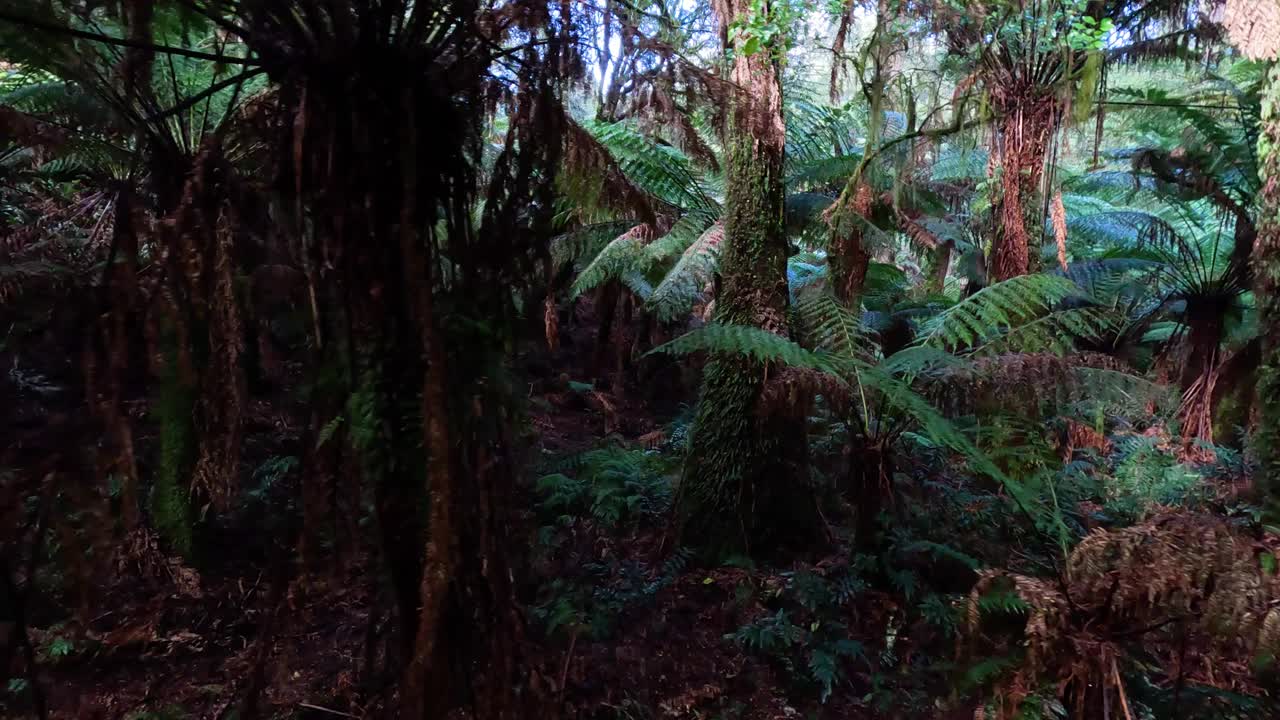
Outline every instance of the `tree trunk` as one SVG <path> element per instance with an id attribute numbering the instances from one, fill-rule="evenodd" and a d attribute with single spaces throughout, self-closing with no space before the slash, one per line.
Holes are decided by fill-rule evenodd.
<path id="1" fill-rule="evenodd" d="M 945 283 L 951 261 L 953 246 L 952 241 L 946 241 L 938 244 L 934 251 L 929 282 L 927 288 L 930 293 L 943 294 Z"/>
<path id="2" fill-rule="evenodd" d="M 996 94 L 996 108 L 1000 115 L 995 131 L 992 156 L 1000 172 L 1000 194 L 993 204 L 996 224 L 992 250 L 991 270 L 995 283 L 1032 272 L 1038 258 L 1032 256 L 1029 226 L 1041 222 L 1036 196 L 1043 169 L 1047 144 L 1060 112 L 1059 104 L 1055 98 L 1035 89 L 1020 92 L 1014 89 L 1003 96 Z"/>
<path id="3" fill-rule="evenodd" d="M 807 444 L 802 425 L 784 420 L 761 406 L 761 391 L 770 368 L 744 356 L 714 356 L 705 367 L 701 397 L 691 433 L 690 450 L 680 491 L 683 541 L 721 553 L 758 551 L 818 526 L 809 515 L 815 507 L 807 491 Z M 726 253 L 722 267 L 723 286 L 716 300 L 716 321 L 728 324 L 754 325 L 778 334 L 787 334 L 786 238 L 784 233 L 782 172 L 785 135 L 776 47 L 767 44 L 748 56 L 739 38 L 731 80 L 741 89 L 734 99 L 727 138 L 725 233 Z M 750 0 L 729 0 L 720 6 L 722 27 L 750 15 Z M 770 12 L 772 4 L 765 2 L 764 12 Z"/>
<path id="4" fill-rule="evenodd" d="M 833 251 L 830 259 L 834 292 L 837 297 L 849 307 L 856 310 L 859 305 L 871 257 L 865 246 L 863 223 L 870 214 L 872 206 L 872 191 L 866 183 L 860 181 L 854 194 L 852 208 L 857 217 L 840 224 L 850 226 L 836 228 L 837 236 L 833 244 Z"/>
<path id="5" fill-rule="evenodd" d="M 1280 524 L 1280 400 L 1280 322 L 1280 64 L 1272 63 L 1264 96 L 1259 155 L 1262 184 L 1259 232 L 1253 250 L 1254 287 L 1260 316 L 1261 362 L 1257 392 L 1259 415 L 1257 432 L 1253 445 L 1258 455 L 1259 467 L 1256 483 L 1262 497 L 1265 520 L 1272 524 Z"/>
<path id="6" fill-rule="evenodd" d="M 848 484 L 847 492 L 853 498 L 856 509 L 855 542 L 858 549 L 873 550 L 877 545 L 876 537 L 879 530 L 879 516 L 892 496 L 893 459 L 891 449 L 885 447 L 882 441 L 866 438 L 856 438 L 849 447 Z"/>

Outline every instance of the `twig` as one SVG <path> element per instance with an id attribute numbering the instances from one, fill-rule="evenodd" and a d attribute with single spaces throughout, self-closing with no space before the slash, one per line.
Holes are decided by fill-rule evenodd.
<path id="1" fill-rule="evenodd" d="M 559 686 L 559 692 L 562 699 L 564 695 L 567 680 L 567 676 L 573 656 L 577 638 L 579 634 L 579 629 L 575 627 L 574 632 L 572 633 L 564 664 L 560 675 Z"/>
<path id="2" fill-rule="evenodd" d="M 1114 655 L 1112 658 L 1112 668 L 1113 681 L 1116 687 L 1120 701 L 1126 720 L 1134 720 L 1129 707 L 1122 682 L 1118 670 Z"/>
<path id="3" fill-rule="evenodd" d="M 343 717 L 358 718 L 359 716 L 353 714 L 316 705 L 303 702 L 298 702 L 298 707 L 304 708 Z"/>
<path id="4" fill-rule="evenodd" d="M 92 32 L 85 31 L 5 11 L 0 11 L 0 21 L 45 32 L 70 36 L 110 45 L 140 49 L 156 52 L 221 63 L 257 66 L 263 64 L 257 59 L 215 54 L 184 48 L 154 44 L 127 38 L 118 38 Z"/>

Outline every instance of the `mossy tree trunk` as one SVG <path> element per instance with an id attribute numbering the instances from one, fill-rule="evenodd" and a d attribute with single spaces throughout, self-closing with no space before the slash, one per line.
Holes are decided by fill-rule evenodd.
<path id="1" fill-rule="evenodd" d="M 777 370 L 742 356 L 717 356 L 707 363 L 680 494 L 683 541 L 719 554 L 757 552 L 817 526 L 812 500 L 807 489 L 807 445 L 802 425 L 772 415 L 761 404 L 761 392 L 768 375 Z M 715 318 L 719 323 L 757 326 L 778 334 L 787 334 L 786 246 L 782 177 L 785 136 L 778 58 L 782 50 L 767 43 L 749 55 L 745 50 L 747 34 L 739 35 L 731 79 L 738 87 L 732 105 L 727 141 L 725 252 Z M 751 25 L 751 1 L 729 0 L 718 5 L 723 27 L 736 20 Z M 762 12 L 769 13 L 772 4 L 766 1 Z"/>
<path id="2" fill-rule="evenodd" d="M 1259 410 L 1259 424 L 1254 443 L 1260 464 L 1257 485 L 1263 497 L 1265 516 L 1270 524 L 1280 525 L 1280 64 L 1273 63 L 1269 71 L 1263 102 L 1262 130 L 1259 142 L 1259 158 L 1262 183 L 1261 202 L 1261 220 L 1253 252 L 1254 284 L 1260 318 L 1261 340 L 1261 366 L 1258 373 L 1257 402 Z"/>

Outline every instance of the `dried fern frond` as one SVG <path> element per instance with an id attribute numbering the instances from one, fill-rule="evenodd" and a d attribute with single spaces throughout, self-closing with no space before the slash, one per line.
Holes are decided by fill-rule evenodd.
<path id="1" fill-rule="evenodd" d="M 1270 60 L 1280 55 L 1280 4 L 1273 0 L 1226 0 L 1222 18 L 1222 23 L 1231 42 L 1237 46 L 1245 57 L 1255 60 Z"/>

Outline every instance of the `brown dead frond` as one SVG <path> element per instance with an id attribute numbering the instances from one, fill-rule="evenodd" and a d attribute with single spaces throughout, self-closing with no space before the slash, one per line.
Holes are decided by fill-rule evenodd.
<path id="1" fill-rule="evenodd" d="M 1025 661 L 996 684 L 996 693 L 1008 700 L 1003 718 L 1017 711 L 1017 698 L 1010 688 L 1035 688 L 1056 682 L 1063 698 L 1075 703 L 1082 713 L 1093 712 L 1091 706 L 1110 692 L 1117 705 L 1128 704 L 1119 685 L 1118 659 L 1124 658 L 1126 643 L 1141 643 L 1147 651 L 1166 658 L 1169 668 L 1178 666 L 1180 644 L 1190 643 L 1218 656 L 1249 657 L 1280 648 L 1280 581 L 1259 560 L 1260 553 L 1276 551 L 1244 536 L 1219 517 L 1184 513 L 1163 516 L 1129 528 L 1093 531 L 1071 552 L 1061 580 L 1034 578 L 997 570 L 984 572 L 970 596 L 966 634 L 967 650 L 984 652 L 1021 643 L 1028 653 Z M 1213 677 L 1197 677 L 1195 668 L 1181 666 L 1178 670 L 1195 680 L 1235 689 L 1252 687 L 1248 668 L 1222 663 Z M 998 594 L 1015 595 L 1026 613 L 1012 637 L 997 613 L 984 610 L 1009 604 L 990 599 Z"/>
<path id="2" fill-rule="evenodd" d="M 1063 403 L 1077 397 L 1088 388 L 1082 386 L 1076 371 L 1087 369 L 1124 371 L 1124 364 L 1113 357 L 1100 353 L 1085 352 L 1062 356 L 1046 353 L 1013 353 L 977 359 L 965 366 L 945 370 L 921 380 L 924 390 L 947 414 L 958 415 L 969 414 L 982 407 L 1045 409 L 1047 403 Z"/>
<path id="3" fill-rule="evenodd" d="M 850 387 L 831 374 L 809 368 L 787 367 L 770 375 L 763 388 L 757 411 L 762 415 L 773 415 L 802 420 L 809 414 L 815 397 L 820 395 L 835 406 L 842 408 L 848 405 Z"/>
<path id="4" fill-rule="evenodd" d="M 580 194 L 583 200 L 624 213 L 644 224 L 652 224 L 657 221 L 658 207 L 662 203 L 631 182 L 608 150 L 594 136 L 565 113 L 564 117 L 566 135 L 562 161 L 565 175 L 562 181 L 580 186 Z"/>
<path id="5" fill-rule="evenodd" d="M 1068 267 L 1066 242 L 1067 236 L 1066 213 L 1061 192 L 1054 194 L 1050 209 L 1057 249 L 1058 259 L 1061 269 L 1065 272 Z"/>
<path id="6" fill-rule="evenodd" d="M 1280 53 L 1280 4 L 1266 0 L 1226 0 L 1222 18 L 1223 25 L 1231 42 L 1237 46 L 1245 57 L 1255 60 L 1267 60 L 1276 58 Z"/>

